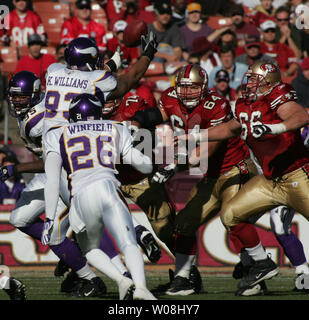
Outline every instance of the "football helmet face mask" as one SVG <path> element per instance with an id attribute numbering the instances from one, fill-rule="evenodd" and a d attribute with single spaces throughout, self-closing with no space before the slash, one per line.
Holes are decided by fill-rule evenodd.
<path id="1" fill-rule="evenodd" d="M 269 62 L 262 61 L 258 61 L 249 66 L 248 71 L 244 75 L 241 86 L 241 96 L 251 102 L 258 100 L 261 96 L 266 94 L 270 92 L 275 86 L 281 83 L 281 73 L 278 67 L 274 64 Z"/>
<path id="2" fill-rule="evenodd" d="M 123 98 L 119 98 L 121 99 L 117 99 L 110 101 L 105 102 L 104 107 L 103 105 L 102 111 L 103 117 L 108 117 L 112 115 L 117 109 L 123 100 Z"/>
<path id="3" fill-rule="evenodd" d="M 94 95 L 88 94 L 82 94 L 77 96 L 71 101 L 69 109 L 69 121 L 71 122 L 86 121 L 96 120 L 100 120 L 102 116 L 102 104 L 100 100 L 96 97 Z"/>
<path id="4" fill-rule="evenodd" d="M 77 70 L 87 70 L 92 71 L 96 69 L 99 59 L 99 52 L 98 48 L 96 44 L 92 39 L 84 37 L 80 37 L 75 39 L 70 42 L 65 50 L 64 57 L 65 55 L 65 60 L 69 68 Z"/>
<path id="5" fill-rule="evenodd" d="M 39 78 L 33 73 L 28 71 L 22 71 L 17 73 L 10 79 L 8 87 L 8 102 L 9 110 L 10 114 L 14 117 L 22 117 L 34 106 L 40 102 L 41 98 L 42 89 L 41 88 L 41 82 Z"/>
<path id="6" fill-rule="evenodd" d="M 189 109 L 196 107 L 206 95 L 208 91 L 208 77 L 207 73 L 204 69 L 199 66 L 195 64 L 190 64 L 181 68 L 177 71 L 175 79 L 176 93 L 179 100 Z"/>

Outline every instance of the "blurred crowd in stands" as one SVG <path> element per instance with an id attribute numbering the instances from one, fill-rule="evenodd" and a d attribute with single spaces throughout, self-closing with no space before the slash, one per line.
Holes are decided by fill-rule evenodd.
<path id="1" fill-rule="evenodd" d="M 118 72 L 124 72 L 138 59 L 140 47 L 128 48 L 123 44 L 123 31 L 129 23 L 135 20 L 143 20 L 155 34 L 159 44 L 158 51 L 145 76 L 138 87 L 131 91 L 128 95 L 137 94 L 146 99 L 153 107 L 160 97 L 162 91 L 173 85 L 173 76 L 179 67 L 188 63 L 199 63 L 209 74 L 209 88 L 228 98 L 233 103 L 237 98 L 242 78 L 249 64 L 261 58 L 276 61 L 282 73 L 283 81 L 293 84 L 299 98 L 299 103 L 305 108 L 309 108 L 309 1 L 303 0 L 144 0 L 100 0 L 96 1 L 86 0 L 60 0 L 56 1 L 38 0 L 2 0 L 2 4 L 9 6 L 10 12 L 1 22 L 5 27 L 0 30 L 0 70 L 6 81 L 16 72 L 23 70 L 30 70 L 40 77 L 44 88 L 46 70 L 51 63 L 57 62 L 64 63 L 64 51 L 67 44 L 76 37 L 83 36 L 94 38 L 101 53 L 101 61 L 108 60 L 119 45 L 122 52 L 122 66 Z M 2 97 L 5 89 L 5 81 L 0 82 Z"/>

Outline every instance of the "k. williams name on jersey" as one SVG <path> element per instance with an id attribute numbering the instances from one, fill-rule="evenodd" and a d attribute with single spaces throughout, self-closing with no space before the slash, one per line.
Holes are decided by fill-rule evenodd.
<path id="1" fill-rule="evenodd" d="M 50 86 L 72 87 L 75 88 L 86 89 L 88 85 L 88 80 L 84 80 L 76 78 L 70 77 L 66 77 L 48 76 L 47 79 L 47 85 Z"/>

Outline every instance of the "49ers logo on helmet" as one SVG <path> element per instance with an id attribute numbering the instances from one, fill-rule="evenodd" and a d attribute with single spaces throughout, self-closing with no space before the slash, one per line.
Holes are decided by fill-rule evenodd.
<path id="1" fill-rule="evenodd" d="M 261 66 L 260 68 L 264 71 L 267 72 L 276 72 L 277 69 L 276 68 L 273 64 L 266 63 L 262 65 Z"/>

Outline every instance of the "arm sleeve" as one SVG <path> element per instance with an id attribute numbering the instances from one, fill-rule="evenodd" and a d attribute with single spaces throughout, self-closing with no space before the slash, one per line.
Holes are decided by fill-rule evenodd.
<path id="1" fill-rule="evenodd" d="M 62 163 L 61 157 L 58 153 L 54 152 L 49 152 L 46 158 L 45 165 L 45 171 L 47 179 L 46 184 L 44 190 L 46 214 L 46 218 L 53 220 L 55 219 L 56 210 L 59 197 L 60 179 Z"/>
<path id="2" fill-rule="evenodd" d="M 128 164 L 132 165 L 135 169 L 143 173 L 144 174 L 149 174 L 152 172 L 153 168 L 151 159 L 147 156 L 142 153 L 137 149 L 133 147 L 133 140 L 126 126 L 120 126 L 122 127 L 120 135 L 120 150 L 122 155 L 123 161 L 124 164 Z"/>

